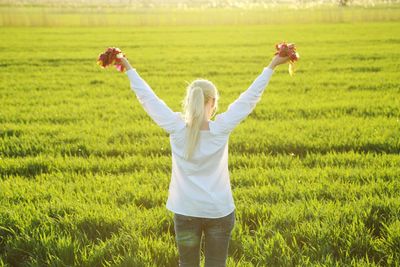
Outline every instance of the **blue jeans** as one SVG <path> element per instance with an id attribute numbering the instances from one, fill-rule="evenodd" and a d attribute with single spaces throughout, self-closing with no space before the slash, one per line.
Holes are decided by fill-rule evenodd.
<path id="1" fill-rule="evenodd" d="M 179 255 L 179 267 L 200 267 L 200 246 L 203 232 L 204 230 L 205 244 L 205 267 L 215 267 L 226 266 L 226 261 L 228 254 L 228 248 L 232 230 L 233 230 L 235 223 L 235 210 L 230 214 L 220 218 L 205 218 L 189 216 L 174 213 L 174 224 L 175 234 Z"/>

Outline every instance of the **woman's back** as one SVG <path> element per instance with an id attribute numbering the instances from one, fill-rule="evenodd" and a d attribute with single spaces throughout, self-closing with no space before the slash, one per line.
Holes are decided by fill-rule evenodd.
<path id="1" fill-rule="evenodd" d="M 181 126 L 177 131 L 170 135 L 170 140 L 172 155 L 172 172 L 168 198 L 166 206 L 172 212 L 191 216 L 213 218 L 219 218 L 231 213 L 235 208 L 231 191 L 228 167 L 228 145 L 229 133 L 221 133 L 215 132 L 215 121 L 210 121 L 209 126 L 210 130 L 201 130 L 199 134 L 198 144 L 191 159 L 187 160 L 184 156 L 185 150 L 185 135 L 187 129 L 183 120 Z"/>
<path id="2" fill-rule="evenodd" d="M 157 97 L 150 87 L 139 75 L 135 69 L 129 69 L 126 73 L 130 79 L 131 87 L 145 110 L 158 125 L 170 134 L 170 140 L 172 155 L 172 171 L 168 199 L 166 205 L 167 209 L 175 213 L 196 217 L 219 218 L 231 213 L 235 208 L 232 195 L 228 167 L 228 141 L 230 134 L 236 126 L 250 114 L 260 100 L 273 72 L 272 68 L 266 66 L 249 87 L 228 107 L 227 111 L 217 115 L 214 121 L 209 121 L 209 130 L 200 130 L 200 137 L 191 159 L 187 160 L 184 156 L 185 137 L 187 128 L 180 112 L 174 112 L 166 105 L 164 101 Z"/>

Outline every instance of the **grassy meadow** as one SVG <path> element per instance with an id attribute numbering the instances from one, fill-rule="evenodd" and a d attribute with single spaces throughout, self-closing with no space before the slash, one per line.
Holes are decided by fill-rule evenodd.
<path id="1" fill-rule="evenodd" d="M 146 25 L 126 20 L 126 26 L 87 24 L 76 18 L 52 27 L 51 22 L 34 24 L 7 21 L 3 5 L 0 49 L 0 266 L 178 266 L 178 253 L 174 235 L 173 214 L 165 208 L 171 171 L 171 153 L 168 134 L 158 127 L 145 112 L 130 89 L 128 77 L 114 68 L 101 69 L 96 63 L 97 56 L 109 46 L 120 47 L 132 64 L 158 95 L 175 111 L 180 110 L 187 82 L 200 77 L 213 81 L 220 93 L 219 112 L 223 112 L 252 82 L 273 57 L 275 44 L 284 40 L 296 44 L 300 56 L 294 77 L 289 76 L 287 65 L 278 66 L 255 110 L 232 132 L 229 143 L 229 160 L 232 189 L 236 207 L 236 222 L 229 249 L 228 266 L 400 266 L 400 50 L 400 21 L 393 9 L 386 9 L 391 19 L 386 20 L 382 9 L 380 18 L 360 20 L 361 16 L 354 16 L 355 22 L 332 19 L 328 22 L 308 23 L 311 18 L 296 23 L 294 10 L 284 12 L 278 21 L 279 11 L 267 10 L 263 13 L 277 21 L 254 23 L 254 16 L 245 16 L 240 23 L 217 21 L 213 24 L 152 25 L 150 14 Z"/>

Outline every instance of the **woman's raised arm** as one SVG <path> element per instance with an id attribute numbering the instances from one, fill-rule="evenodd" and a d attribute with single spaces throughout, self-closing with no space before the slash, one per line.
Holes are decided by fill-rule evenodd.
<path id="1" fill-rule="evenodd" d="M 176 130 L 179 123 L 184 123 L 181 119 L 180 112 L 174 112 L 167 106 L 165 102 L 158 97 L 147 83 L 141 77 L 137 72 L 136 69 L 131 66 L 126 58 L 121 58 L 122 63 L 126 69 L 126 72 L 125 72 L 129 79 L 131 88 L 135 93 L 137 98 L 145 110 L 149 115 L 156 123 L 158 125 L 166 131 L 171 134 Z"/>
<path id="2" fill-rule="evenodd" d="M 266 87 L 267 86 L 276 66 L 285 63 L 289 61 L 289 57 L 285 57 L 275 56 L 271 62 L 267 67 L 264 67 L 263 71 L 256 78 L 246 91 L 240 94 L 240 95 L 233 103 L 229 105 L 228 110 L 220 114 L 216 115 L 215 120 L 215 124 L 221 133 L 222 132 L 229 133 L 243 120 L 252 112 L 256 105 L 261 99 L 261 97 Z"/>

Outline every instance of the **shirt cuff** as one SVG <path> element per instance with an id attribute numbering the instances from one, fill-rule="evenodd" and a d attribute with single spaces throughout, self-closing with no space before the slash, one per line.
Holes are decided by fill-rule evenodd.
<path id="1" fill-rule="evenodd" d="M 125 70 L 125 74 L 127 74 L 128 76 L 128 74 L 136 71 L 136 69 L 134 68 L 132 68 L 130 69 L 126 71 Z"/>
<path id="2" fill-rule="evenodd" d="M 264 71 L 273 72 L 274 72 L 274 69 L 273 69 L 268 66 L 269 67 L 264 67 Z"/>
<path id="3" fill-rule="evenodd" d="M 132 81 L 138 78 L 139 75 L 138 74 L 135 68 L 134 68 L 127 70 L 125 73 L 129 79 L 131 81 Z"/>

